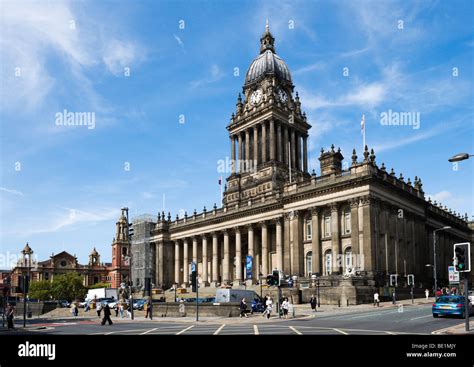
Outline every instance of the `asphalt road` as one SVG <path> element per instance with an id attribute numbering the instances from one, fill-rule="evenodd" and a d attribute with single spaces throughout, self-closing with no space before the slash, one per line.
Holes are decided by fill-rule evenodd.
<path id="1" fill-rule="evenodd" d="M 425 304 L 400 308 L 378 308 L 361 311 L 352 311 L 332 313 L 318 312 L 312 317 L 283 320 L 273 319 L 265 320 L 259 315 L 246 319 L 219 319 L 196 323 L 191 321 L 173 321 L 159 318 L 152 321 L 119 321 L 111 325 L 100 325 L 98 319 L 88 320 L 31 320 L 31 327 L 26 331 L 19 329 L 14 333 L 55 334 L 109 335 L 151 335 L 155 334 L 166 335 L 270 335 L 374 335 L 413 334 L 430 334 L 435 331 L 461 324 L 464 320 L 457 318 L 433 318 L 431 312 L 431 304 Z"/>

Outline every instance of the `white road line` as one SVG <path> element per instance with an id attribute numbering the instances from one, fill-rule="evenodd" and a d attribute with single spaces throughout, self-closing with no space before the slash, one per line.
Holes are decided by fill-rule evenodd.
<path id="1" fill-rule="evenodd" d="M 143 331 L 143 329 L 137 329 L 133 330 L 118 330 L 110 332 L 103 333 L 103 335 L 109 335 L 117 333 L 123 333 L 132 332 L 136 332 Z"/>
<path id="2" fill-rule="evenodd" d="M 226 324 L 222 324 L 214 333 L 213 335 L 218 335 L 220 331 L 224 328 Z"/>
<path id="3" fill-rule="evenodd" d="M 254 327 L 254 333 L 255 335 L 259 335 L 259 331 L 257 325 L 253 325 Z"/>
<path id="4" fill-rule="evenodd" d="M 289 326 L 289 328 L 297 334 L 299 335 L 303 335 L 302 333 L 292 326 Z"/>
<path id="5" fill-rule="evenodd" d="M 412 321 L 418 319 L 429 317 L 432 317 L 432 314 L 429 315 L 417 317 L 410 319 L 410 321 Z"/>
<path id="6" fill-rule="evenodd" d="M 396 335 L 398 334 L 393 332 L 387 331 L 386 332 L 387 334 L 392 335 Z"/>
<path id="7" fill-rule="evenodd" d="M 189 326 L 189 327 L 182 330 L 175 335 L 179 335 L 189 330 L 195 326 L 193 325 Z"/>
<path id="8" fill-rule="evenodd" d="M 345 335 L 349 335 L 349 334 L 339 329 L 335 328 L 332 329 L 340 333 Z"/>
<path id="9" fill-rule="evenodd" d="M 140 334 L 141 335 L 145 335 L 158 329 L 159 328 L 154 328 L 149 330 L 148 330 Z"/>

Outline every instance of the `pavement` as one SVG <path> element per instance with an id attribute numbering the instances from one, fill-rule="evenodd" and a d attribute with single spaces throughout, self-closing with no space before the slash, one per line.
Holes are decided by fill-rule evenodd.
<path id="1" fill-rule="evenodd" d="M 21 318 L 16 320 L 18 329 L 15 333 L 24 334 L 81 334 L 92 335 L 135 334 L 145 335 L 162 334 L 187 335 L 191 334 L 230 335 L 248 334 L 259 335 L 271 334 L 316 335 L 361 335 L 434 334 L 438 335 L 457 334 L 465 334 L 463 320 L 449 317 L 433 318 L 431 311 L 432 299 L 418 299 L 413 303 L 409 300 L 400 301 L 394 305 L 390 302 L 381 303 L 379 308 L 369 304 L 344 307 L 323 305 L 314 312 L 307 304 L 294 306 L 295 316 L 288 319 L 280 319 L 275 314 L 268 320 L 260 314 L 251 315 L 247 318 L 209 317 L 200 317 L 198 322 L 192 317 L 156 317 L 152 320 L 145 319 L 142 313 L 138 313 L 134 320 L 116 318 L 112 316 L 113 325 L 100 326 L 100 320 L 94 313 L 87 316 L 80 316 L 76 318 L 72 316 L 29 319 L 27 327 L 23 330 Z M 474 319 L 471 323 L 471 330 L 474 330 Z M 6 329 L 0 327 L 0 332 Z"/>

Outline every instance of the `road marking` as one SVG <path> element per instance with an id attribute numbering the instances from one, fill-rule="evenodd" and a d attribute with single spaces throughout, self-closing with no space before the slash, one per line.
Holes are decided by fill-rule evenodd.
<path id="1" fill-rule="evenodd" d="M 349 335 L 349 334 L 339 329 L 334 328 L 332 329 L 340 333 L 345 335 Z"/>
<path id="2" fill-rule="evenodd" d="M 386 331 L 387 334 L 392 335 L 398 335 L 396 333 L 388 331 Z"/>
<path id="3" fill-rule="evenodd" d="M 213 335 L 218 335 L 220 331 L 224 328 L 226 324 L 222 324 L 214 333 Z"/>
<path id="4" fill-rule="evenodd" d="M 195 326 L 193 325 L 189 326 L 189 327 L 182 330 L 175 335 L 179 335 L 189 330 Z"/>
<path id="5" fill-rule="evenodd" d="M 432 314 L 429 315 L 417 317 L 410 319 L 410 321 L 412 321 L 418 319 L 429 317 L 432 317 Z"/>
<path id="6" fill-rule="evenodd" d="M 303 335 L 302 333 L 292 326 L 289 326 L 289 328 L 297 334 L 299 335 Z"/>
<path id="7" fill-rule="evenodd" d="M 149 333 L 158 329 L 159 328 L 155 328 L 148 330 L 140 334 L 141 335 L 145 335 Z"/>
<path id="8" fill-rule="evenodd" d="M 253 325 L 254 327 L 254 333 L 255 335 L 259 335 L 259 331 L 257 325 Z"/>

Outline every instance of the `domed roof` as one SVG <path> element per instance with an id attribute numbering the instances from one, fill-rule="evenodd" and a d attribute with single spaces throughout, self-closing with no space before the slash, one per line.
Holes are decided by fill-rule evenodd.
<path id="1" fill-rule="evenodd" d="M 274 38 L 269 30 L 268 22 L 267 20 L 266 29 L 260 40 L 261 44 L 260 49 L 260 54 L 252 62 L 247 72 L 245 80 L 245 86 L 259 81 L 268 75 L 274 75 L 281 80 L 291 83 L 291 77 L 289 69 L 285 62 L 275 53 L 274 42 Z"/>

